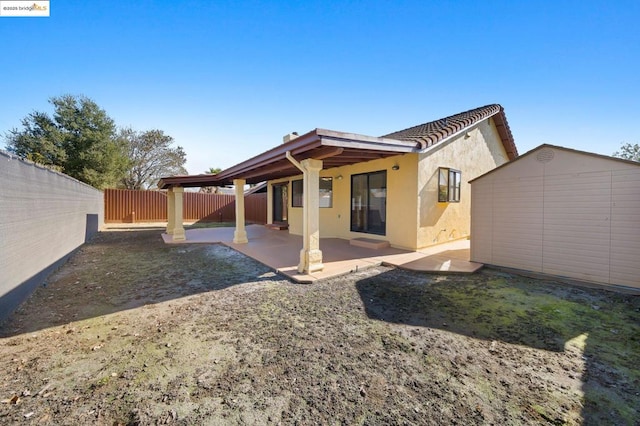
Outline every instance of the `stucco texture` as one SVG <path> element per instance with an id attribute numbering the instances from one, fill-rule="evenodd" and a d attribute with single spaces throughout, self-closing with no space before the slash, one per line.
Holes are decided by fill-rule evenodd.
<path id="1" fill-rule="evenodd" d="M 485 120 L 461 135 L 420 154 L 418 181 L 418 194 L 419 223 L 417 229 L 417 243 L 415 248 L 421 248 L 470 236 L 471 191 L 469 181 L 508 161 L 508 157 L 491 119 Z M 441 166 L 461 171 L 461 189 L 460 202 L 438 203 L 438 170 Z"/>

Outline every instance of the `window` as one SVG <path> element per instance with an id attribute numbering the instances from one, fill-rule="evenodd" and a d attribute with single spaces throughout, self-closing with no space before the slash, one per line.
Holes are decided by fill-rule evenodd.
<path id="1" fill-rule="evenodd" d="M 303 207 L 303 180 L 296 180 L 291 182 L 292 190 L 292 207 Z"/>
<path id="2" fill-rule="evenodd" d="M 332 177 L 320 177 L 319 184 L 319 208 L 328 208 L 332 207 Z M 292 207 L 303 207 L 303 180 L 296 180 L 291 182 L 292 186 Z"/>
<path id="3" fill-rule="evenodd" d="M 382 235 L 386 235 L 386 170 L 377 172 L 354 175 L 351 178 L 351 231 Z"/>
<path id="4" fill-rule="evenodd" d="M 319 190 L 319 208 L 332 208 L 332 177 L 320 177 Z"/>
<path id="5" fill-rule="evenodd" d="M 439 168 L 438 175 L 438 202 L 460 202 L 461 182 L 461 172 L 457 170 L 446 168 Z"/>

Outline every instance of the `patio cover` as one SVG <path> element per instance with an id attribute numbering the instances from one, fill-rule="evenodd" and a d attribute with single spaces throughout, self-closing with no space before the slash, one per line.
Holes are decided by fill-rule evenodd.
<path id="1" fill-rule="evenodd" d="M 418 152 L 421 148 L 421 144 L 413 141 L 405 141 L 339 132 L 322 129 L 316 129 L 303 135 L 225 170 L 215 175 L 197 175 L 166 177 L 161 179 L 158 185 L 161 190 L 175 186 L 188 187 L 211 186 L 222 186 L 232 184 L 234 179 L 243 179 L 250 184 L 301 174 L 299 170 L 286 156 L 287 151 L 297 161 L 308 159 L 323 160 L 323 169 L 353 164 L 405 153 Z"/>

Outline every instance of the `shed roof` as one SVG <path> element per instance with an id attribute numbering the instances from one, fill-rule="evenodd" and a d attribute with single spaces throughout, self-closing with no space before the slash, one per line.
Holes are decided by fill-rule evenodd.
<path id="1" fill-rule="evenodd" d="M 621 158 L 604 155 L 560 146 L 549 144 L 542 144 L 521 155 L 513 161 L 505 163 L 493 169 L 488 172 L 469 181 L 471 183 L 493 173 L 498 170 L 510 166 L 519 160 L 530 156 L 534 153 L 546 148 L 555 149 L 575 154 L 585 155 L 606 160 L 615 161 L 640 167 L 640 162 Z"/>
<path id="2" fill-rule="evenodd" d="M 492 117 L 509 158 L 513 159 L 517 157 L 517 150 L 502 107 L 497 104 L 492 104 L 426 123 L 380 137 L 376 137 L 321 129 L 315 129 L 288 142 L 282 144 L 216 174 L 165 177 L 160 180 L 158 186 L 162 189 L 174 186 L 190 187 L 205 186 L 218 186 L 230 184 L 236 179 L 245 179 L 247 183 L 256 183 L 296 175 L 301 172 L 286 158 L 287 151 L 298 161 L 310 158 L 322 160 L 325 169 L 358 163 L 405 153 L 419 152 L 453 137 L 487 118 Z"/>

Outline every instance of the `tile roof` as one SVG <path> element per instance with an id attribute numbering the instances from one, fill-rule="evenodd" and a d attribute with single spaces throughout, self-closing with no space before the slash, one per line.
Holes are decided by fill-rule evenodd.
<path id="1" fill-rule="evenodd" d="M 408 128 L 382 136 L 383 138 L 387 138 L 405 141 L 410 141 L 421 145 L 423 150 L 430 147 L 446 139 L 471 127 L 477 123 L 489 117 L 494 117 L 494 121 L 510 159 L 517 158 L 517 149 L 502 106 L 498 104 L 491 104 L 463 112 L 447 117 Z"/>

